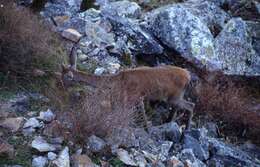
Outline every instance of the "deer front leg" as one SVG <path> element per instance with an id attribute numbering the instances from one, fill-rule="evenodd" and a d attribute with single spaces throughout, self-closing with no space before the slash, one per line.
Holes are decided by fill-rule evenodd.
<path id="1" fill-rule="evenodd" d="M 184 100 L 182 96 L 181 98 L 178 99 L 174 98 L 170 99 L 170 104 L 175 105 L 176 105 L 182 109 L 185 109 L 188 113 L 188 120 L 186 124 L 186 129 L 189 130 L 190 128 L 191 123 L 193 115 L 193 112 L 195 105 L 194 103 Z"/>
<path id="2" fill-rule="evenodd" d="M 186 109 L 188 112 L 188 121 L 186 125 L 186 130 L 189 130 L 191 125 L 193 114 L 193 112 L 195 105 L 194 103 L 187 101 L 183 99 L 179 100 L 177 105 L 181 108 L 184 109 Z"/>

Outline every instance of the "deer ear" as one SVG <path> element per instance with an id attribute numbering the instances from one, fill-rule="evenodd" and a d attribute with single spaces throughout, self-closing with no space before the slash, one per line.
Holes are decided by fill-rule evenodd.
<path id="1" fill-rule="evenodd" d="M 62 71 L 65 71 L 66 69 L 66 68 L 65 64 L 62 64 L 61 67 L 62 67 Z"/>

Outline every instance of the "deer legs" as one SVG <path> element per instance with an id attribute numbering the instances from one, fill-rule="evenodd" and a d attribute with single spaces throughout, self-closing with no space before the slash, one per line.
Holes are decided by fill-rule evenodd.
<path id="1" fill-rule="evenodd" d="M 188 120 L 186 124 L 186 130 L 189 130 L 191 125 L 193 114 L 193 112 L 195 105 L 194 103 L 187 101 L 183 99 L 183 96 L 180 97 L 182 98 L 180 98 L 176 100 L 177 99 L 172 99 L 170 100 L 170 104 L 176 105 L 182 109 L 185 109 L 188 113 Z"/>

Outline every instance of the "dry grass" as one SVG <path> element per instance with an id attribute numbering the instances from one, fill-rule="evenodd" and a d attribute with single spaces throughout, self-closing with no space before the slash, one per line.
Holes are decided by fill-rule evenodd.
<path id="1" fill-rule="evenodd" d="M 122 128 L 126 128 L 133 123 L 133 109 L 128 107 L 124 105 L 124 100 L 122 92 L 119 91 L 120 89 L 112 86 L 107 83 L 101 83 L 97 88 L 80 86 L 82 87 L 72 88 L 72 90 L 65 90 L 70 92 L 70 104 L 63 111 L 58 114 L 59 118 L 63 125 L 65 131 L 66 137 L 78 143 L 83 143 L 89 136 L 94 135 L 101 137 L 107 136 L 111 134 L 113 130 Z"/>
<path id="2" fill-rule="evenodd" d="M 210 115 L 213 119 L 218 121 L 222 121 L 226 124 L 228 128 L 234 132 L 238 132 L 242 130 L 247 129 L 248 131 L 248 135 L 255 137 L 259 137 L 260 127 L 260 115 L 259 111 L 250 111 L 250 108 L 252 108 L 251 102 L 251 98 L 247 91 L 245 87 L 240 86 L 227 77 L 222 75 L 218 75 L 212 80 L 207 83 L 202 83 L 198 89 L 198 102 L 196 105 L 196 109 L 195 113 L 205 115 Z"/>
<path id="3" fill-rule="evenodd" d="M 65 56 L 63 47 L 57 37 L 57 35 L 50 31 L 48 27 L 41 22 L 36 15 L 32 14 L 29 10 L 24 8 L 18 7 L 10 1 L 0 0 L 0 4 L 2 5 L 0 9 L 0 71 L 5 77 L 3 78 L 9 78 L 6 80 L 22 80 L 27 82 L 33 82 L 35 79 L 35 70 L 39 70 L 45 73 L 49 73 L 58 70 L 61 63 L 65 61 Z"/>

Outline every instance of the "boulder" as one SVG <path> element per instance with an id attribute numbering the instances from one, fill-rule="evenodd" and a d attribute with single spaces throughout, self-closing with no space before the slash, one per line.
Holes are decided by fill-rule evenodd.
<path id="1" fill-rule="evenodd" d="M 199 0 L 201 1 L 193 2 L 189 2 L 183 3 L 183 6 L 187 9 L 194 15 L 198 17 L 202 22 L 204 22 L 211 31 L 212 34 L 216 35 L 222 30 L 225 25 L 226 22 L 231 19 L 231 16 L 213 2 L 212 2 L 205 0 Z"/>
<path id="2" fill-rule="evenodd" d="M 223 142 L 213 138 L 210 138 L 208 139 L 210 151 L 212 156 L 212 159 L 214 159 L 221 162 L 225 166 L 258 166 L 260 165 L 259 162 L 257 163 L 254 158 L 245 152 L 231 145 L 226 144 Z"/>
<path id="3" fill-rule="evenodd" d="M 108 4 L 101 7 L 101 10 L 104 12 L 113 13 L 113 15 L 116 15 L 122 17 L 134 18 L 138 18 L 140 17 L 142 13 L 141 12 L 141 8 L 138 4 L 134 2 L 130 2 L 126 0 L 122 0 L 124 1 L 119 1 L 108 3 Z"/>
<path id="4" fill-rule="evenodd" d="M 114 33 L 118 36 L 123 38 L 127 44 L 128 48 L 133 52 L 136 54 L 144 54 L 146 55 L 161 54 L 163 53 L 163 49 L 162 47 L 155 39 L 146 29 L 142 28 L 136 23 L 132 20 L 121 17 L 114 15 L 110 15 L 112 14 L 105 12 L 101 12 L 102 16 L 110 22 L 113 28 Z"/>
<path id="5" fill-rule="evenodd" d="M 237 75 L 256 76 L 260 76 L 260 70 L 257 65 L 259 58 L 255 52 L 252 45 L 252 40 L 247 24 L 240 18 L 234 18 L 227 23 L 224 28 L 216 38 L 215 41 L 216 55 L 219 62 L 221 62 L 221 68 L 225 74 L 230 75 Z"/>
<path id="6" fill-rule="evenodd" d="M 206 23 L 200 20 L 200 18 L 196 16 L 181 4 L 176 4 L 156 9 L 150 13 L 149 13 L 147 17 L 148 21 L 149 29 L 151 29 L 154 35 L 165 45 L 170 49 L 179 52 L 184 59 L 192 63 L 199 68 L 205 68 L 208 70 L 213 71 L 219 69 L 219 65 L 215 58 L 214 39 Z"/>

